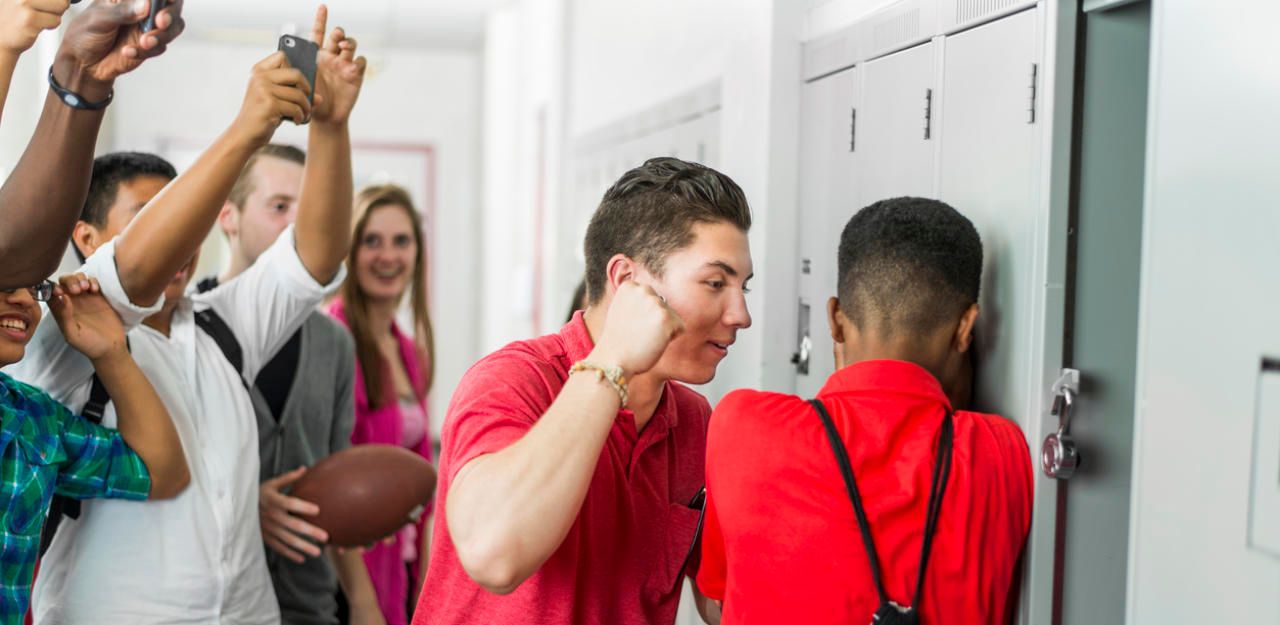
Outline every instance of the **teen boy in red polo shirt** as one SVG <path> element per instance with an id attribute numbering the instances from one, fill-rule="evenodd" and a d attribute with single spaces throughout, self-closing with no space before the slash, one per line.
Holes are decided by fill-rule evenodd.
<path id="1" fill-rule="evenodd" d="M 588 228 L 585 242 L 589 306 L 556 334 L 512 344 L 484 358 L 467 373 L 453 397 L 443 430 L 441 476 L 430 565 L 414 624 L 670 625 L 674 623 L 686 561 L 692 553 L 699 512 L 688 506 L 703 488 L 708 402 L 681 384 L 709 382 L 738 332 L 752 323 L 743 297 L 753 270 L 747 240 L 751 214 L 741 189 L 727 177 L 709 168 L 663 157 L 626 173 L 605 195 Z"/>
<path id="2" fill-rule="evenodd" d="M 698 584 L 706 596 L 722 601 L 724 625 L 798 623 L 811 625 L 863 623 L 916 622 L 932 625 L 1006 624 L 1014 608 L 1008 597 L 1030 521 L 1032 485 L 1029 451 L 1019 427 L 998 416 L 953 410 L 944 390 L 962 373 L 976 317 L 982 262 L 982 244 L 971 223 L 948 205 L 929 199 L 899 198 L 873 204 L 852 217 L 840 238 L 838 296 L 828 303 L 831 332 L 837 347 L 837 369 L 817 397 L 832 423 L 838 445 L 834 445 L 817 407 L 796 396 L 753 391 L 734 391 L 719 404 L 711 419 L 707 461 L 708 504 Z M 865 541 L 835 450 L 846 452 L 871 541 Z M 930 501 L 941 499 L 924 575 L 919 575 Z"/>

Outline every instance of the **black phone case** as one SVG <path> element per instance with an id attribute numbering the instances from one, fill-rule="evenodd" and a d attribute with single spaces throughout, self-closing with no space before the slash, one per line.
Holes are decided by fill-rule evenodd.
<path id="1" fill-rule="evenodd" d="M 150 12 L 142 23 L 141 30 L 145 33 L 155 29 L 156 25 L 156 19 L 160 11 L 165 7 L 167 0 L 150 0 Z"/>
<path id="2" fill-rule="evenodd" d="M 314 103 L 314 91 L 317 68 L 318 45 L 310 40 L 289 35 L 281 36 L 278 49 L 284 52 L 291 67 L 295 68 L 303 73 L 311 88 L 308 94 L 308 101 Z"/>

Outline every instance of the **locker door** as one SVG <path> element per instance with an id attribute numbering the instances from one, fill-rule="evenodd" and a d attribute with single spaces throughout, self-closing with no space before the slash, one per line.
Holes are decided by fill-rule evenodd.
<path id="1" fill-rule="evenodd" d="M 1054 565 L 1053 542 L 1056 484 L 1040 472 L 1038 455 L 1041 414 L 1049 398 L 1044 383 L 1046 369 L 1058 369 L 1060 362 L 1046 363 L 1047 354 L 1057 354 L 1065 336 L 1060 316 L 1047 309 L 1049 293 L 1047 236 L 1051 225 L 1047 205 L 1038 198 L 1040 120 L 1031 118 L 1033 64 L 1038 60 L 1037 13 L 1031 9 L 944 39 L 944 73 L 940 100 L 938 197 L 972 219 L 984 244 L 984 266 L 976 344 L 978 359 L 977 382 L 974 404 L 979 411 L 999 413 L 1017 422 L 1028 435 L 1036 478 L 1032 534 L 1024 558 L 1026 575 L 1022 589 L 1022 623 L 1051 623 Z"/>
<path id="2" fill-rule="evenodd" d="M 852 68 L 804 85 L 802 93 L 799 199 L 799 304 L 800 310 L 796 352 L 808 357 L 797 363 L 797 393 L 805 397 L 814 397 L 834 370 L 833 348 L 826 315 L 827 300 L 836 293 L 837 270 L 836 266 L 839 237 L 845 223 L 859 207 L 855 192 L 856 107 L 859 69 Z"/>
<path id="3" fill-rule="evenodd" d="M 1037 215 L 1034 193 L 1036 127 L 1030 116 L 1032 68 L 1035 61 L 1035 11 L 1026 11 L 946 39 L 942 101 L 939 197 L 973 220 L 984 242 L 984 265 L 979 332 L 981 372 L 977 397 L 983 409 L 1015 419 L 1026 429 L 1030 426 L 1028 393 L 1040 391 L 1029 387 L 1030 330 L 1036 293 Z"/>
<path id="4" fill-rule="evenodd" d="M 859 207 L 884 199 L 907 195 L 935 197 L 934 180 L 936 120 L 927 119 L 938 112 L 935 78 L 935 43 L 926 43 L 865 64 L 865 102 L 859 115 L 860 143 L 859 149 L 864 155 L 859 187 Z M 926 127 L 930 129 L 931 135 L 926 138 Z"/>

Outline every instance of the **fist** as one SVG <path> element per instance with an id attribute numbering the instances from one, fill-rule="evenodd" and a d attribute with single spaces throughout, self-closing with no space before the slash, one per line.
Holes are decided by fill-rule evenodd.
<path id="1" fill-rule="evenodd" d="M 684 330 L 684 322 L 652 288 L 629 281 L 622 284 L 616 292 L 607 312 L 602 335 L 590 359 L 602 365 L 617 364 L 629 377 L 647 372 L 654 367 L 673 338 Z"/>
<path id="2" fill-rule="evenodd" d="M 32 47 L 41 32 L 57 28 L 61 23 L 61 17 L 69 6 L 69 0 L 0 0 L 0 49 L 14 54 L 21 54 Z"/>
<path id="3" fill-rule="evenodd" d="M 267 143 L 284 119 L 290 119 L 299 124 L 303 123 L 311 116 L 311 106 L 307 99 L 311 88 L 301 71 L 290 67 L 283 52 L 276 52 L 254 66 L 242 107 L 233 127 L 251 144 L 260 145 Z"/>

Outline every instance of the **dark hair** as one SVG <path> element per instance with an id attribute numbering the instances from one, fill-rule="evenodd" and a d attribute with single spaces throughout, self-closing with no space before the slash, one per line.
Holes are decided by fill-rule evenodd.
<path id="1" fill-rule="evenodd" d="M 169 162 L 157 155 L 137 152 L 117 152 L 97 157 L 93 163 L 90 183 L 85 204 L 82 209 L 80 220 L 101 228 L 107 224 L 109 210 L 116 200 L 120 184 L 144 176 L 155 176 L 171 180 L 177 177 L 177 172 Z"/>
<path id="2" fill-rule="evenodd" d="M 263 157 L 271 157 L 280 159 L 300 165 L 305 165 L 306 155 L 304 151 L 296 147 L 282 144 L 269 144 L 260 148 L 248 159 L 230 193 L 227 199 L 235 206 L 242 209 L 245 201 L 254 191 L 253 180 L 251 174 L 259 160 Z"/>
<path id="3" fill-rule="evenodd" d="M 580 281 L 574 292 L 565 323 L 571 322 L 577 311 L 583 309 L 586 304 L 586 279 Z"/>
<path id="4" fill-rule="evenodd" d="M 842 233 L 838 254 L 840 310 L 860 329 L 877 331 L 888 337 L 901 332 L 922 332 L 932 330 L 945 321 L 957 317 L 978 300 L 983 260 L 982 244 L 978 233 L 970 221 L 950 206 L 940 201 L 913 197 L 901 197 L 877 202 L 859 211 L 848 223 Z"/>
<path id="5" fill-rule="evenodd" d="M 596 303 L 605 295 L 607 262 L 616 254 L 623 254 L 640 263 L 655 274 L 661 275 L 666 257 L 692 243 L 694 224 L 728 222 L 746 232 L 751 228 L 751 212 L 744 193 L 729 177 L 711 168 L 669 157 L 651 159 L 624 174 L 605 194 L 588 227 L 585 238 L 586 280 L 589 302 Z"/>

